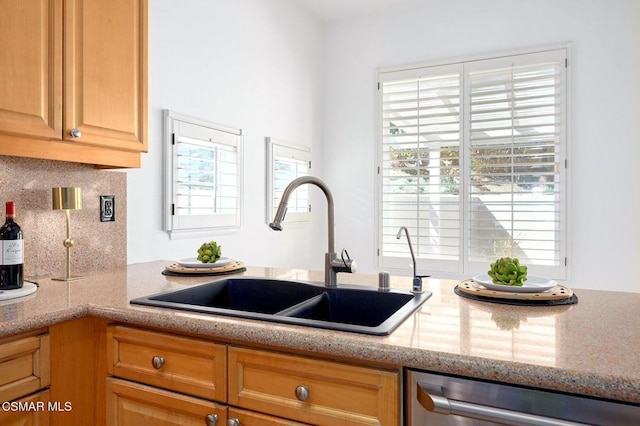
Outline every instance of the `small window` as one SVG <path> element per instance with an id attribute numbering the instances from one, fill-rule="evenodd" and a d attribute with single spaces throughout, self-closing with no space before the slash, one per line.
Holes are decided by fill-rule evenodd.
<path id="1" fill-rule="evenodd" d="M 166 199 L 165 218 L 165 228 L 173 239 L 178 234 L 200 234 L 208 230 L 235 229 L 241 225 L 241 189 L 242 131 L 174 113 L 170 111 L 164 111 L 165 141 L 165 195 Z"/>
<path id="2" fill-rule="evenodd" d="M 296 178 L 309 175 L 311 164 L 311 151 L 309 147 L 290 143 L 268 137 L 266 138 L 267 150 L 267 223 L 272 221 L 285 188 L 292 181 Z M 288 202 L 286 222 L 302 222 L 309 221 L 310 211 L 310 205 L 307 185 L 303 185 L 295 190 Z"/>

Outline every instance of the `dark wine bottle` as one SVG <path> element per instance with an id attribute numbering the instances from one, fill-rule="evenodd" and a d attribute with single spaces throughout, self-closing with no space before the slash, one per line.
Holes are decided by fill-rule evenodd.
<path id="1" fill-rule="evenodd" d="M 21 228 L 15 221 L 15 203 L 11 201 L 6 203 L 6 221 L 0 229 L 0 246 L 1 250 L 0 263 L 0 290 L 5 290 L 21 288 L 23 285 L 23 264 L 24 260 L 23 241 L 23 234 Z"/>

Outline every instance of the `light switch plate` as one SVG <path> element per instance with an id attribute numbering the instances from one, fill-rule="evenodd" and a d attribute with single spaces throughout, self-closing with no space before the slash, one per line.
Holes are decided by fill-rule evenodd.
<path id="1" fill-rule="evenodd" d="M 104 196 L 100 196 L 100 221 L 103 222 L 115 221 L 115 197 L 112 195 L 106 195 Z"/>

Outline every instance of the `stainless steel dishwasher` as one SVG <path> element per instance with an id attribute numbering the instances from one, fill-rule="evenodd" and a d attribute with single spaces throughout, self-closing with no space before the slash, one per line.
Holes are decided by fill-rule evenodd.
<path id="1" fill-rule="evenodd" d="M 586 424 L 591 425 L 621 426 L 640 425 L 640 405 L 620 403 L 502 384 L 442 375 L 407 369 L 405 380 L 406 422 L 408 426 L 442 426 L 446 425 L 469 426 L 502 425 L 518 425 L 553 426 Z"/>

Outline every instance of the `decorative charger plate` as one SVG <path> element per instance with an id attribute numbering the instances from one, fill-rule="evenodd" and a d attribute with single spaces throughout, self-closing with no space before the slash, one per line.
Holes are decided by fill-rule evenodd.
<path id="1" fill-rule="evenodd" d="M 223 275 L 241 272 L 245 271 L 246 269 L 243 262 L 235 260 L 232 260 L 223 266 L 214 268 L 208 267 L 197 268 L 193 267 L 185 267 L 177 263 L 173 263 L 166 266 L 163 272 L 166 275 L 186 275 L 190 276 L 203 275 L 213 276 L 218 275 Z"/>
<path id="2" fill-rule="evenodd" d="M 223 267 L 234 261 L 231 259 L 226 257 L 222 257 L 213 263 L 204 263 L 200 261 L 195 258 L 183 259 L 176 262 L 178 264 L 183 267 L 188 268 L 206 269 L 207 268 L 218 268 Z"/>
<path id="3" fill-rule="evenodd" d="M 537 293 L 545 291 L 557 286 L 557 282 L 556 281 L 538 277 L 530 276 L 524 282 L 522 286 L 514 286 L 494 284 L 491 278 L 488 274 L 483 274 L 472 277 L 474 281 L 489 289 L 497 291 L 502 291 L 514 293 Z"/>
<path id="4" fill-rule="evenodd" d="M 489 289 L 472 279 L 467 279 L 460 282 L 453 291 L 462 296 L 469 296 L 472 298 L 478 298 L 482 300 L 489 301 L 517 302 L 519 304 L 532 303 L 530 304 L 540 303 L 544 301 L 550 302 L 569 301 L 571 298 L 576 300 L 572 303 L 577 303 L 577 299 L 573 291 L 569 288 L 561 285 L 557 285 L 550 289 L 544 291 L 525 293 L 521 292 L 497 291 Z"/>

